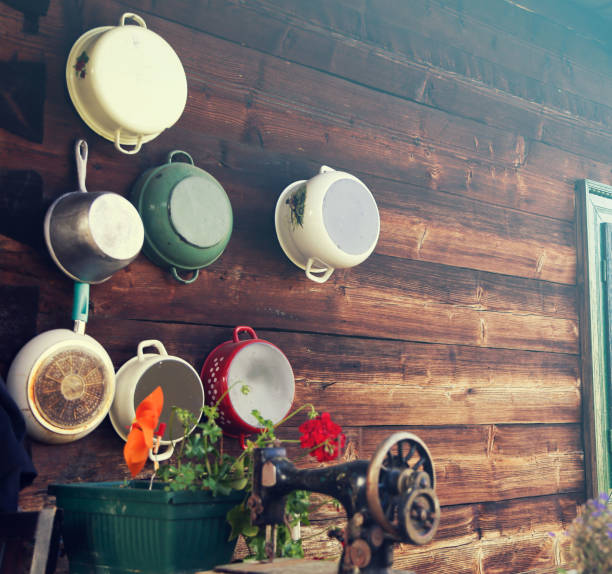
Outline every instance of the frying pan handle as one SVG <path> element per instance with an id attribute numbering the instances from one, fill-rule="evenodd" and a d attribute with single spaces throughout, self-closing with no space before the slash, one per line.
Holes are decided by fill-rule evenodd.
<path id="1" fill-rule="evenodd" d="M 86 141 L 82 139 L 76 140 L 75 149 L 77 172 L 79 191 L 84 192 L 88 192 L 85 185 L 86 175 L 86 167 L 88 156 L 88 145 Z"/>
<path id="2" fill-rule="evenodd" d="M 72 318 L 75 322 L 74 328 L 75 332 L 84 333 L 86 323 L 88 319 L 89 297 L 90 287 L 88 283 L 74 282 L 74 289 L 73 305 L 72 314 Z"/>

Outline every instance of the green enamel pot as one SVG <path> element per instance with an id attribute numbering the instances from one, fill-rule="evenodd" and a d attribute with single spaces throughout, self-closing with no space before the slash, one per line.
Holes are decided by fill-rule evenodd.
<path id="1" fill-rule="evenodd" d="M 133 186 L 131 199 L 141 217 L 144 228 L 144 243 L 142 251 L 152 262 L 169 270 L 176 280 L 183 283 L 190 283 L 196 280 L 200 269 L 208 266 L 220 257 L 229 242 L 233 225 L 233 215 L 229 198 L 220 183 L 209 173 L 195 166 L 192 157 L 184 151 L 176 150 L 169 153 L 165 164 L 148 170 L 141 175 Z M 188 161 L 175 161 L 180 156 Z"/>

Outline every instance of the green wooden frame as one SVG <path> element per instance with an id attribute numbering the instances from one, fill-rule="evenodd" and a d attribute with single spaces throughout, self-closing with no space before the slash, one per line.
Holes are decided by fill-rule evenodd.
<path id="1" fill-rule="evenodd" d="M 581 372 L 583 416 L 583 431 L 587 496 L 592 497 L 601 492 L 611 492 L 610 423 L 608 408 L 610 403 L 609 344 L 612 340 L 609 335 L 610 324 L 608 320 L 606 287 L 610 288 L 612 280 L 608 270 L 608 281 L 606 281 L 606 268 L 604 223 L 612 223 L 612 187 L 589 180 L 581 180 L 576 187 L 577 245 L 577 280 L 580 329 Z"/>

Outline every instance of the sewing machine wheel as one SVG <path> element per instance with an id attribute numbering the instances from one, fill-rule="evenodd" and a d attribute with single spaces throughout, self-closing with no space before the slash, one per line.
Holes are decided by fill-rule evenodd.
<path id="1" fill-rule="evenodd" d="M 379 445 L 369 464 L 366 479 L 366 499 L 370 513 L 376 522 L 388 533 L 398 540 L 408 539 L 416 544 L 424 544 L 433 538 L 439 522 L 439 504 L 434 491 L 435 483 L 435 476 L 432 458 L 427 447 L 416 435 L 406 432 L 398 432 L 390 436 Z M 401 511 L 408 505 L 406 512 Z M 425 513 L 421 512 L 421 508 L 425 508 Z M 410 511 L 415 510 L 414 517 Z"/>
<path id="2" fill-rule="evenodd" d="M 438 500 L 433 490 L 429 489 L 416 489 L 408 494 L 404 494 L 405 499 L 401 507 L 402 511 L 399 512 L 399 521 L 404 533 L 409 539 L 413 543 L 417 545 L 423 545 L 431 541 L 438 527 L 440 518 L 440 509 Z"/>

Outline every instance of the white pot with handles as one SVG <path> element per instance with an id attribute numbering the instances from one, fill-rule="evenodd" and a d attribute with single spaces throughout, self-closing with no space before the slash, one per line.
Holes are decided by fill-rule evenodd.
<path id="1" fill-rule="evenodd" d="M 66 69 L 66 78 L 69 95 L 79 115 L 92 130 L 106 139 L 113 141 L 117 150 L 127 154 L 137 153 L 145 142 L 150 141 L 176 122 L 182 114 L 187 98 L 187 80 L 181 61 L 171 46 L 160 36 L 148 29 L 142 17 L 132 13 L 126 13 L 121 16 L 118 26 L 107 26 L 95 28 L 82 35 L 74 44 L 69 54 Z M 137 25 L 128 25 L 127 21 L 133 21 Z M 125 145 L 134 147 L 128 150 Z"/>
<path id="2" fill-rule="evenodd" d="M 116 373 L 116 387 L 115 396 L 109 414 L 112 425 L 121 438 L 126 441 L 138 404 L 158 386 L 162 387 L 165 402 L 158 422 L 167 424 L 165 433 L 159 444 L 168 446 L 156 456 L 157 460 L 166 460 L 172 455 L 175 443 L 179 442 L 194 430 L 195 423 L 186 434 L 173 412 L 174 406 L 191 411 L 198 421 L 204 401 L 204 391 L 199 375 L 188 362 L 178 357 L 169 355 L 161 342 L 157 340 L 144 340 L 138 344 L 136 356 L 126 362 Z M 157 353 L 145 353 L 145 348 L 154 348 Z"/>
<path id="3" fill-rule="evenodd" d="M 308 278 L 319 283 L 327 281 L 335 269 L 352 267 L 361 263 L 371 254 L 376 245 L 380 230 L 379 212 L 372 193 L 359 179 L 348 173 L 322 166 L 319 173 L 310 179 L 297 181 L 285 188 L 277 202 L 275 214 L 276 233 L 281 247 L 291 261 L 304 270 Z"/>

